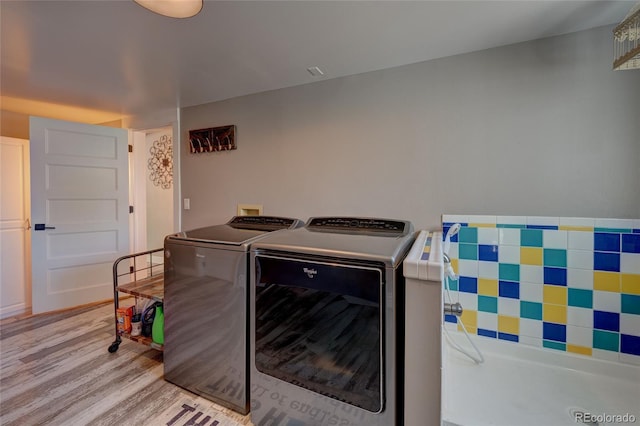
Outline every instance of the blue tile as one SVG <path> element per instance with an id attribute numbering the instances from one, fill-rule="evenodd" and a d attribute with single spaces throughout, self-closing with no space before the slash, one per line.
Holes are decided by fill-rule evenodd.
<path id="1" fill-rule="evenodd" d="M 445 223 L 444 225 L 443 223 L 443 231 L 442 236 L 444 242 L 447 233 L 453 224 L 449 223 Z M 458 233 L 456 233 L 456 234 L 450 237 L 450 241 L 453 242 L 458 242 Z"/>
<path id="2" fill-rule="evenodd" d="M 566 325 L 553 323 L 543 322 L 543 339 L 547 340 L 551 340 L 566 343 Z"/>
<path id="3" fill-rule="evenodd" d="M 478 335 L 488 337 L 495 338 L 498 336 L 497 335 L 496 331 L 489 330 L 480 328 L 479 329 L 478 327 L 477 332 Z"/>
<path id="4" fill-rule="evenodd" d="M 594 268 L 595 270 L 615 272 L 620 272 L 620 253 L 599 252 L 595 251 L 594 254 Z"/>
<path id="5" fill-rule="evenodd" d="M 640 253 L 640 234 L 622 234 L 622 252 L 631 253 Z"/>
<path id="6" fill-rule="evenodd" d="M 445 322 L 453 323 L 457 323 L 457 317 L 454 315 L 445 314 Z"/>
<path id="7" fill-rule="evenodd" d="M 633 229 L 632 233 L 636 234 L 640 234 L 640 229 Z"/>
<path id="8" fill-rule="evenodd" d="M 609 312 L 594 310 L 593 316 L 594 324 L 594 329 L 605 330 L 619 332 L 620 328 L 620 314 L 618 313 Z"/>
<path id="9" fill-rule="evenodd" d="M 478 310 L 482 312 L 497 313 L 498 311 L 498 298 L 496 297 L 479 295 L 477 300 Z"/>
<path id="10" fill-rule="evenodd" d="M 459 291 L 469 293 L 477 294 L 477 278 L 473 277 L 469 277 L 461 276 L 459 278 Z"/>
<path id="11" fill-rule="evenodd" d="M 498 335 L 498 339 L 510 341 L 514 342 L 518 342 L 520 340 L 519 339 L 518 335 L 511 334 L 507 333 L 503 333 L 499 332 Z"/>
<path id="12" fill-rule="evenodd" d="M 485 261 L 498 262 L 498 245 L 486 245 L 480 244 L 478 247 L 478 260 Z"/>
<path id="13" fill-rule="evenodd" d="M 558 285 L 563 286 L 567 286 L 567 272 L 566 268 L 544 267 L 544 284 Z"/>
<path id="14" fill-rule="evenodd" d="M 623 353 L 631 354 L 640 356 L 640 336 L 635 336 L 631 335 L 621 334 L 621 347 L 620 351 Z"/>
<path id="15" fill-rule="evenodd" d="M 594 233 L 594 251 L 620 252 L 620 233 Z"/>
<path id="16" fill-rule="evenodd" d="M 548 225 L 526 225 L 527 230 L 528 229 L 545 230 L 558 230 L 559 228 L 558 226 Z"/>
<path id="17" fill-rule="evenodd" d="M 504 281 L 500 280 L 499 283 L 499 296 L 514 299 L 519 299 L 519 291 L 520 287 L 518 282 Z"/>

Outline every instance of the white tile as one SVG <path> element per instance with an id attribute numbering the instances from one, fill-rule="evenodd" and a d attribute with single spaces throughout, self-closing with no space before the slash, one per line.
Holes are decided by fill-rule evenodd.
<path id="1" fill-rule="evenodd" d="M 621 273 L 640 274 L 640 253 L 621 253 L 620 262 Z"/>
<path id="2" fill-rule="evenodd" d="M 592 353 L 592 357 L 595 358 L 609 361 L 618 362 L 619 360 L 619 353 L 617 352 L 610 351 L 598 349 L 593 348 Z"/>
<path id="3" fill-rule="evenodd" d="M 500 263 L 504 263 L 519 264 L 520 262 L 520 246 L 500 245 L 498 253 L 498 259 Z"/>
<path id="4" fill-rule="evenodd" d="M 478 277 L 488 279 L 498 279 L 499 273 L 499 267 L 498 262 L 478 261 Z"/>
<path id="5" fill-rule="evenodd" d="M 474 260 L 460 259 L 458 262 L 458 269 L 457 273 L 459 276 L 474 277 L 478 277 L 478 261 Z"/>
<path id="6" fill-rule="evenodd" d="M 520 337 L 519 335 L 519 343 L 534 347 L 541 348 L 542 348 L 542 342 L 543 342 L 542 338 L 535 338 L 521 335 Z"/>
<path id="7" fill-rule="evenodd" d="M 534 265 L 520 265 L 520 281 L 523 282 L 539 283 L 543 283 L 544 277 L 544 270 L 542 266 Z"/>
<path id="8" fill-rule="evenodd" d="M 478 244 L 493 245 L 499 245 L 499 228 L 487 228 L 479 227 L 478 230 Z"/>
<path id="9" fill-rule="evenodd" d="M 592 348 L 593 344 L 593 328 L 582 327 L 571 325 L 567 325 L 567 343 L 570 344 L 582 346 Z"/>
<path id="10" fill-rule="evenodd" d="M 575 250 L 567 250 L 567 268 L 585 269 L 593 271 L 593 258 L 594 256 L 593 251 L 583 250 Z"/>
<path id="11" fill-rule="evenodd" d="M 568 248 L 571 249 L 589 250 L 593 251 L 594 247 L 594 233 L 585 231 L 568 231 Z"/>
<path id="12" fill-rule="evenodd" d="M 453 215 L 443 214 L 442 217 L 442 222 L 445 223 L 469 223 L 468 216 L 464 215 Z"/>
<path id="13" fill-rule="evenodd" d="M 521 318 L 519 324 L 519 331 L 520 341 L 521 343 L 524 336 L 537 339 L 542 339 L 543 335 L 543 322 L 541 321 L 524 318 Z"/>
<path id="14" fill-rule="evenodd" d="M 630 314 L 626 314 L 622 313 L 620 316 L 620 333 L 636 336 L 640 336 L 640 315 Z"/>
<path id="15" fill-rule="evenodd" d="M 628 229 L 632 229 L 634 222 L 632 219 L 595 219 L 595 227 L 602 228 Z"/>
<path id="16" fill-rule="evenodd" d="M 640 219 L 634 219 L 633 222 L 633 229 L 640 229 Z"/>
<path id="17" fill-rule="evenodd" d="M 479 311 L 477 314 L 477 322 L 478 328 L 481 328 L 489 330 L 496 331 L 497 333 L 498 327 L 498 315 L 493 313 L 481 312 Z"/>
<path id="18" fill-rule="evenodd" d="M 497 223 L 499 224 L 510 225 L 526 225 L 527 221 L 527 217 L 525 216 L 497 216 Z"/>
<path id="19" fill-rule="evenodd" d="M 542 303 L 543 301 L 543 284 L 539 283 L 534 283 L 524 282 L 520 281 L 520 300 Z"/>
<path id="20" fill-rule="evenodd" d="M 473 311 L 477 311 L 478 309 L 477 295 L 475 294 L 460 292 L 459 295 L 459 301 L 462 305 L 465 310 Z M 455 301 L 455 296 L 454 299 Z"/>
<path id="21" fill-rule="evenodd" d="M 451 332 L 457 331 L 457 323 L 445 322 L 443 325 L 443 327 L 447 330 Z"/>
<path id="22" fill-rule="evenodd" d="M 621 312 L 621 297 L 620 293 L 594 290 L 593 293 L 593 310 L 596 310 L 610 312 Z"/>
<path id="23" fill-rule="evenodd" d="M 520 316 L 520 300 L 516 299 L 502 297 L 498 297 L 498 314 L 502 315 L 519 318 Z"/>
<path id="24" fill-rule="evenodd" d="M 451 242 L 447 253 L 451 259 L 458 259 L 459 257 L 459 243 L 455 242 Z"/>
<path id="25" fill-rule="evenodd" d="M 592 290 L 593 288 L 593 270 L 581 269 L 567 268 L 567 283 L 568 287 Z"/>
<path id="26" fill-rule="evenodd" d="M 595 218 L 589 218 L 567 217 L 560 217 L 559 220 L 560 227 L 561 226 L 587 227 L 593 228 L 595 225 Z"/>
<path id="27" fill-rule="evenodd" d="M 568 246 L 568 238 L 567 231 L 559 230 L 543 230 L 543 248 L 566 249 Z"/>
<path id="28" fill-rule="evenodd" d="M 520 236 L 521 234 L 520 229 L 502 228 L 498 228 L 499 232 L 499 245 L 507 245 L 520 246 L 521 242 Z"/>
<path id="29" fill-rule="evenodd" d="M 567 324 L 589 328 L 593 328 L 593 313 L 592 309 L 583 308 L 568 306 L 567 309 Z"/>
<path id="30" fill-rule="evenodd" d="M 527 216 L 527 225 L 550 226 L 559 226 L 559 217 L 553 217 L 533 216 Z"/>
<path id="31" fill-rule="evenodd" d="M 470 215 L 472 216 L 468 216 L 469 223 L 480 224 L 488 224 L 495 225 L 496 223 L 496 216 L 484 215 Z"/>
<path id="32" fill-rule="evenodd" d="M 629 354 L 621 353 L 619 355 L 619 361 L 623 363 L 629 364 L 638 365 L 640 366 L 640 356 L 633 355 Z"/>

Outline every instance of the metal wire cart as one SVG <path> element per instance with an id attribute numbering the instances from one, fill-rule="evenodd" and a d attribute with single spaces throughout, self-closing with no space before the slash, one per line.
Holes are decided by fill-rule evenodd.
<path id="1" fill-rule="evenodd" d="M 164 280 L 163 247 L 120 257 L 113 263 L 114 306 L 115 326 L 115 340 L 107 349 L 112 353 L 117 351 L 124 337 L 162 351 L 164 346 L 154 342 L 150 336 L 141 335 L 132 335 L 129 329 L 123 326 L 122 319 L 122 311 L 120 311 L 120 293 L 124 293 L 135 297 L 135 302 L 131 310 L 141 314 L 139 307 L 140 299 L 150 302 L 164 303 Z"/>

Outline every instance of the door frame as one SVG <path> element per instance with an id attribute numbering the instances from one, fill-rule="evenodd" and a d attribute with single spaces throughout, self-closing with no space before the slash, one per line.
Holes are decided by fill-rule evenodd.
<path id="1" fill-rule="evenodd" d="M 32 300 L 31 291 L 31 215 L 30 178 L 30 141 L 26 139 L 2 136 L 1 140 L 19 144 L 23 146 L 23 166 L 22 170 L 23 188 L 23 208 L 25 218 L 28 224 L 24 231 L 23 237 L 24 241 L 23 266 L 24 281 L 23 285 L 24 291 L 24 302 L 22 307 L 18 306 L 2 312 L 0 312 L 0 319 L 6 318 L 27 313 L 31 311 Z"/>

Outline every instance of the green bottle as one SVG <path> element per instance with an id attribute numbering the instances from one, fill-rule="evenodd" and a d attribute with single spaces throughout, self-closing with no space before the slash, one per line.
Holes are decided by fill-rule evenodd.
<path id="1" fill-rule="evenodd" d="M 152 325 L 152 339 L 154 343 L 162 345 L 164 344 L 164 319 L 163 306 L 158 304 L 155 309 L 155 314 L 154 319 Z"/>

